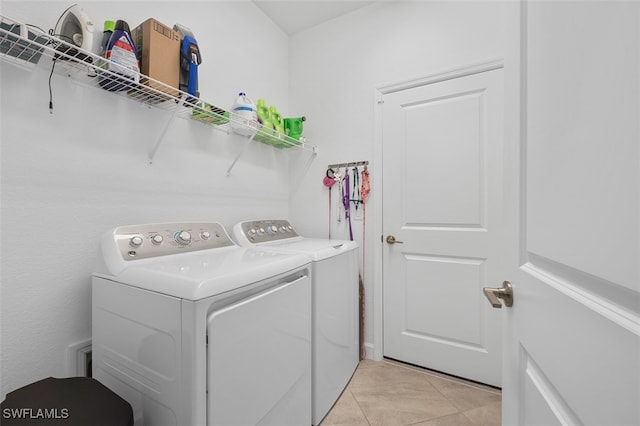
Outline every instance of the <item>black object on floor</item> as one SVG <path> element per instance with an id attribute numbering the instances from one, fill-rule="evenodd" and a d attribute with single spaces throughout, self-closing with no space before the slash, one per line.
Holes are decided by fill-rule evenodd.
<path id="1" fill-rule="evenodd" d="M 84 377 L 63 378 L 61 379 L 50 377 L 25 386 L 7 394 L 6 398 L 0 405 L 0 424 L 4 426 L 14 425 L 81 426 L 134 426 L 133 411 L 131 405 L 95 379 Z"/>

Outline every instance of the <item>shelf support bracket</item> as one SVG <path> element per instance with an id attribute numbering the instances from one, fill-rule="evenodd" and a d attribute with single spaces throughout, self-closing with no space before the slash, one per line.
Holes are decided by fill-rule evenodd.
<path id="1" fill-rule="evenodd" d="M 177 111 L 170 115 L 170 117 L 167 121 L 162 130 L 154 147 L 150 153 L 149 158 L 149 164 L 153 164 L 154 158 L 159 148 L 163 141 L 168 129 L 172 123 L 177 114 Z"/>
<path id="2" fill-rule="evenodd" d="M 227 177 L 231 176 L 231 171 L 234 167 L 239 159 L 240 159 L 247 149 L 248 147 L 252 142 L 254 138 L 257 133 L 257 131 L 251 135 L 243 147 L 227 170 Z"/>

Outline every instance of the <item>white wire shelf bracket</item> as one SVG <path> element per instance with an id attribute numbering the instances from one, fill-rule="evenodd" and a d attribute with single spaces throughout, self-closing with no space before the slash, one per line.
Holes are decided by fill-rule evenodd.
<path id="1" fill-rule="evenodd" d="M 126 68 L 89 51 L 83 50 L 65 41 L 50 35 L 35 27 L 24 24 L 7 17 L 0 15 L 0 57 L 3 61 L 29 70 L 47 62 L 51 65 L 53 73 L 67 77 L 77 84 L 98 88 L 169 113 L 171 118 L 167 122 L 148 158 L 151 164 L 161 144 L 168 127 L 176 116 L 201 123 L 219 131 L 229 134 L 236 128 L 244 129 L 243 133 L 248 133 L 249 142 L 256 140 L 279 149 L 290 149 L 310 151 L 315 156 L 319 149 L 302 138 L 297 140 L 284 134 L 262 128 L 260 123 L 246 119 L 232 112 L 216 107 L 200 98 L 191 95 L 167 84 Z M 238 160 L 237 157 L 229 169 L 229 173 Z M 43 57 L 54 62 L 42 61 Z"/>

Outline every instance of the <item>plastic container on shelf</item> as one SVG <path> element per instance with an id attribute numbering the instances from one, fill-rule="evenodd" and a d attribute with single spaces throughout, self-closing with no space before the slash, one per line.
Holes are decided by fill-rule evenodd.
<path id="1" fill-rule="evenodd" d="M 271 121 L 269 115 L 269 109 L 266 104 L 264 99 L 258 99 L 257 102 L 257 115 L 259 123 L 263 125 L 268 127 L 271 125 Z"/>
<path id="2" fill-rule="evenodd" d="M 285 133 L 284 124 L 282 115 L 278 112 L 275 106 L 270 106 L 269 111 L 272 123 L 274 128 L 277 133 L 283 134 Z"/>
<path id="3" fill-rule="evenodd" d="M 273 124 L 272 124 L 268 106 L 266 104 L 264 99 L 258 99 L 257 104 L 257 111 L 258 121 L 260 125 L 260 129 L 256 135 L 255 139 L 264 143 L 269 143 L 269 139 L 273 133 Z"/>
<path id="4" fill-rule="evenodd" d="M 275 107 L 268 107 L 264 99 L 259 99 L 257 107 L 258 120 L 261 125 L 259 130 L 255 137 L 255 139 L 266 144 L 275 145 L 280 143 L 277 132 L 275 128 L 274 119 L 278 119 L 278 117 L 274 116 L 273 112 L 276 112 Z"/>
<path id="5" fill-rule="evenodd" d="M 109 60 L 106 64 L 105 69 L 119 75 L 115 76 L 108 73 L 102 73 L 99 82 L 100 86 L 106 90 L 113 91 L 120 91 L 128 89 L 139 82 L 140 66 L 135 46 L 130 33 L 129 25 L 124 20 L 117 20 L 112 34 L 107 44 L 105 52 L 105 58 Z"/>
<path id="6" fill-rule="evenodd" d="M 109 20 L 105 20 L 103 26 L 103 33 L 99 48 L 98 54 L 102 59 L 97 60 L 95 64 L 101 69 L 97 71 L 98 75 L 98 80 L 100 85 L 107 84 L 110 77 L 108 73 L 100 73 L 101 70 L 107 69 L 108 63 L 106 59 L 106 55 L 108 47 L 109 42 L 115 28 L 115 21 Z"/>
<path id="7" fill-rule="evenodd" d="M 115 29 L 115 22 L 111 20 L 105 20 L 104 23 L 103 36 L 101 41 L 99 55 L 105 58 L 109 41 Z"/>
<path id="8" fill-rule="evenodd" d="M 284 122 L 285 134 L 291 138 L 297 141 L 299 140 L 302 134 L 303 130 L 303 122 L 306 121 L 306 117 L 302 116 L 303 117 L 288 118 L 284 118 Z"/>
<path id="9" fill-rule="evenodd" d="M 192 110 L 192 118 L 196 120 L 205 122 L 217 125 L 225 124 L 229 122 L 229 112 L 205 102 L 201 101 L 194 106 Z"/>
<path id="10" fill-rule="evenodd" d="M 240 92 L 231 109 L 233 113 L 231 120 L 231 127 L 235 133 L 246 136 L 251 136 L 256 133 L 258 126 L 258 118 L 255 104 L 244 92 Z"/>

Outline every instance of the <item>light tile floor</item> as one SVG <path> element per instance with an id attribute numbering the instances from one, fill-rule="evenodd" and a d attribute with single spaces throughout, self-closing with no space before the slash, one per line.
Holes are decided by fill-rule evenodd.
<path id="1" fill-rule="evenodd" d="M 320 426 L 452 426 L 483 425 L 488 426 L 501 424 L 501 390 L 481 385 L 389 360 L 379 361 L 364 360 L 360 363 L 349 384 Z"/>

